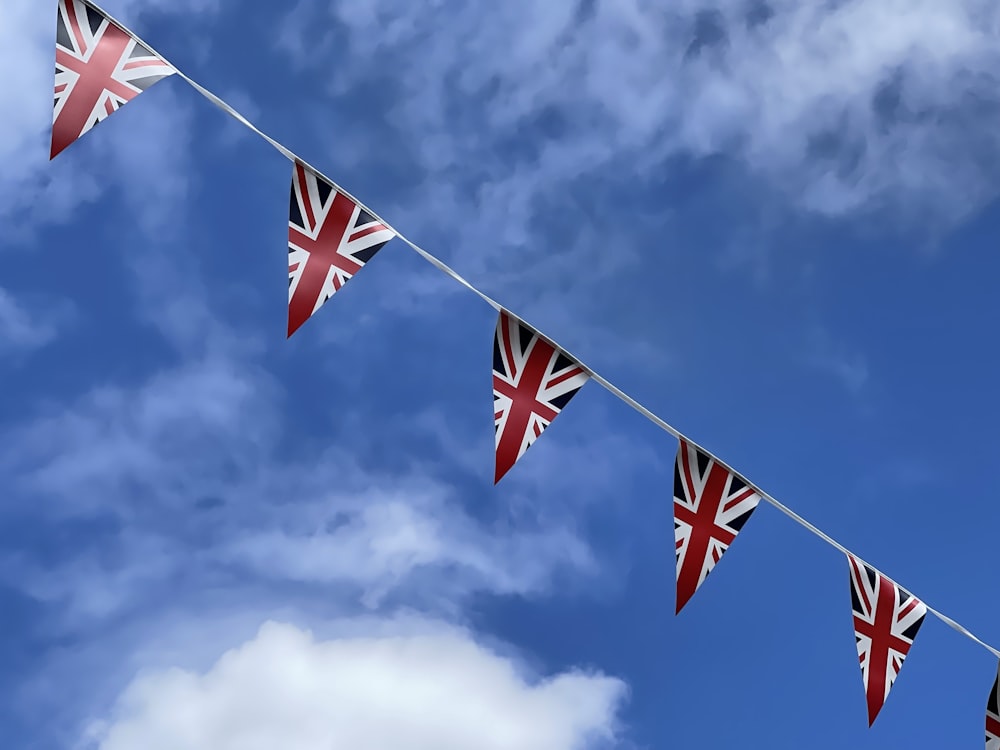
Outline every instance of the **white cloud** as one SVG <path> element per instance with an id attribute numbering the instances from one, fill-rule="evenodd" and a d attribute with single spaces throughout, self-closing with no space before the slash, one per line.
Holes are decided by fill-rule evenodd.
<path id="1" fill-rule="evenodd" d="M 525 0 L 464 9 L 441 4 L 415 6 L 401 0 L 301 2 L 290 15 L 279 44 L 303 63 L 308 55 L 325 66 L 317 48 L 336 40 L 315 17 L 322 7 L 346 33 L 357 77 L 380 65 L 392 75 L 392 118 L 411 135 L 421 166 L 451 185 L 456 168 L 477 176 L 476 208 L 495 236 L 514 244 L 538 199 L 602 166 L 654 177 L 667 167 L 665 159 L 676 154 L 727 154 L 810 209 L 836 215 L 888 205 L 914 219 L 952 221 L 976 209 L 998 192 L 995 165 L 1000 154 L 1000 138 L 991 124 L 1000 108 L 1000 11 L 988 0 L 846 0 L 808 4 L 789 0 L 685 0 L 669 7 L 647 0 L 596 0 L 586 3 L 535 3 Z M 511 158 L 511 142 L 526 127 L 541 149 Z M 332 85 L 344 89 L 352 80 L 341 65 Z M 456 188 L 454 201 L 468 201 L 469 190 Z"/>
<path id="2" fill-rule="evenodd" d="M 358 750 L 465 750 L 471 746 L 488 750 L 580 750 L 612 744 L 617 737 L 617 710 L 626 693 L 623 682 L 600 674 L 568 672 L 538 680 L 510 658 L 478 645 L 468 633 L 440 625 L 425 625 L 419 633 L 344 636 L 321 641 L 291 625 L 267 623 L 251 641 L 225 654 L 204 674 L 174 669 L 140 676 L 125 691 L 109 719 L 93 728 L 91 747 L 97 750 L 167 750 L 253 750 L 279 747 L 290 750 L 348 747 Z"/>

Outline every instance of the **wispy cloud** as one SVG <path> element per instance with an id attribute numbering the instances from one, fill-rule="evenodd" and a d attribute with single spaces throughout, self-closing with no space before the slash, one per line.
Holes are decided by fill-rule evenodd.
<path id="1" fill-rule="evenodd" d="M 290 457 L 280 451 L 282 422 L 277 413 L 280 391 L 269 375 L 246 362 L 208 359 L 165 372 L 135 387 L 101 387 L 73 404 L 7 432 L 14 449 L 5 455 L 2 469 L 28 510 L 45 497 L 42 513 L 53 524 L 103 519 L 104 525 L 89 529 L 97 547 L 82 546 L 60 564 L 40 566 L 21 556 L 8 577 L 39 598 L 68 606 L 74 622 L 99 620 L 133 610 L 154 586 L 169 586 L 176 576 L 199 579 L 235 565 L 253 579 L 340 585 L 364 595 L 370 606 L 405 584 L 411 601 L 455 599 L 472 592 L 526 593 L 547 589 L 558 572 L 597 573 L 589 547 L 569 530 L 557 526 L 496 527 L 468 515 L 451 485 L 423 474 L 362 469 L 359 456 L 344 450 L 327 450 L 308 440 Z"/>
<path id="2" fill-rule="evenodd" d="M 347 2 L 302 0 L 289 15 L 279 43 L 301 64 L 327 64 L 317 52 L 330 44 L 349 45 L 354 66 L 337 68 L 330 87 L 338 94 L 377 74 L 384 97 L 376 103 L 405 134 L 412 158 L 429 176 L 422 188 L 438 206 L 451 199 L 502 249 L 519 244 L 525 226 L 553 200 L 600 169 L 641 178 L 669 173 L 671 157 L 724 155 L 812 211 L 835 216 L 886 207 L 916 222 L 949 223 L 977 209 L 997 193 L 996 169 L 1000 140 L 990 125 L 1000 102 L 998 25 L 995 6 L 983 0 L 800 3 L 792 0 L 686 0 L 666 10 L 659 4 L 640 0 L 545 4 L 514 2 L 482 8 L 420 7 L 398 0 Z"/>
<path id="3" fill-rule="evenodd" d="M 240 537 L 221 551 L 222 559 L 247 564 L 264 578 L 330 584 L 347 582 L 364 587 L 364 603 L 376 607 L 381 599 L 406 582 L 409 596 L 422 589 L 441 599 L 455 600 L 464 593 L 482 590 L 502 594 L 526 594 L 549 589 L 555 571 L 566 567 L 577 573 L 595 571 L 596 563 L 588 546 L 567 529 L 551 528 L 540 531 L 516 531 L 484 528 L 440 497 L 442 488 L 431 488 L 429 495 L 404 485 L 397 496 L 382 497 L 376 492 L 342 500 L 330 498 L 329 510 L 315 514 L 328 519 L 321 529 L 292 528 L 259 530 Z"/>

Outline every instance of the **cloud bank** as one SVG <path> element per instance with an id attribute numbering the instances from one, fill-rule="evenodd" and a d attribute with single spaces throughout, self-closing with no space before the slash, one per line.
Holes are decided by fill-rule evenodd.
<path id="1" fill-rule="evenodd" d="M 268 622 L 252 640 L 226 653 L 202 674 L 174 669 L 142 675 L 123 693 L 109 720 L 92 728 L 89 747 L 100 750 L 262 750 L 279 747 L 288 750 L 349 747 L 358 750 L 465 750 L 471 746 L 488 750 L 579 750 L 610 745 L 617 737 L 616 714 L 626 690 L 621 681 L 598 674 L 567 672 L 539 680 L 529 676 L 517 663 L 476 643 L 467 633 L 438 624 L 424 625 L 422 632 L 341 637 L 322 641 L 293 625 Z"/>

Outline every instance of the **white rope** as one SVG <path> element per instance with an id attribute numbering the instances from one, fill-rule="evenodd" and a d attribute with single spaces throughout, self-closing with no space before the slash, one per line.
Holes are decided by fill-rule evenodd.
<path id="1" fill-rule="evenodd" d="M 505 308 L 471 283 L 449 266 L 398 231 L 368 206 L 281 143 L 265 133 L 225 101 L 182 72 L 164 56 L 91 0 L 83 0 L 119 26 L 175 70 L 176 74 L 210 102 L 261 138 L 292 162 L 298 162 L 332 185 L 383 224 L 423 259 L 471 291 L 498 312 L 506 312 L 526 324 L 556 348 L 561 350 L 587 370 L 592 379 L 623 402 L 674 437 L 695 447 L 732 473 L 740 476 L 755 489 L 763 500 L 784 514 L 796 523 L 844 554 L 852 556 L 872 569 L 877 570 L 827 534 L 769 494 L 761 490 L 710 451 L 695 442 L 588 366 L 559 344 L 533 328 L 525 319 Z M 931 607 L 918 597 L 927 606 L 927 611 L 953 629 L 981 646 L 1000 659 L 1000 651 L 979 638 L 958 622 Z"/>

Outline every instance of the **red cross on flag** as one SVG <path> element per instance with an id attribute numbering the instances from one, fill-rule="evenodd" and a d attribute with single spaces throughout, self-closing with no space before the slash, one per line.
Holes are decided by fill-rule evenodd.
<path id="1" fill-rule="evenodd" d="M 161 79 L 174 73 L 174 69 L 133 38 L 128 32 L 115 24 L 83 0 L 58 0 L 53 124 L 50 160 L 98 123 Z"/>
<path id="2" fill-rule="evenodd" d="M 885 701 L 927 612 L 926 605 L 879 572 L 868 566 L 852 555 L 848 555 L 850 569 L 853 616 L 857 650 L 867 697 L 869 725 L 873 724 Z"/>
<path id="3" fill-rule="evenodd" d="M 719 561 L 759 503 L 760 495 L 740 477 L 730 471 L 711 456 L 681 439 L 675 464 L 674 483 L 674 516 L 677 589 L 676 612 L 680 612 Z"/>
<path id="4" fill-rule="evenodd" d="M 493 383 L 496 455 L 495 484 L 501 479 L 588 380 L 590 375 L 581 365 L 510 314 L 500 311 L 495 337 L 493 357 Z"/>
<path id="5" fill-rule="evenodd" d="M 288 332 L 289 337 L 370 260 L 384 244 L 395 236 L 392 231 L 328 182 L 300 163 L 296 161 L 291 184 L 288 257 L 289 287 Z"/>

